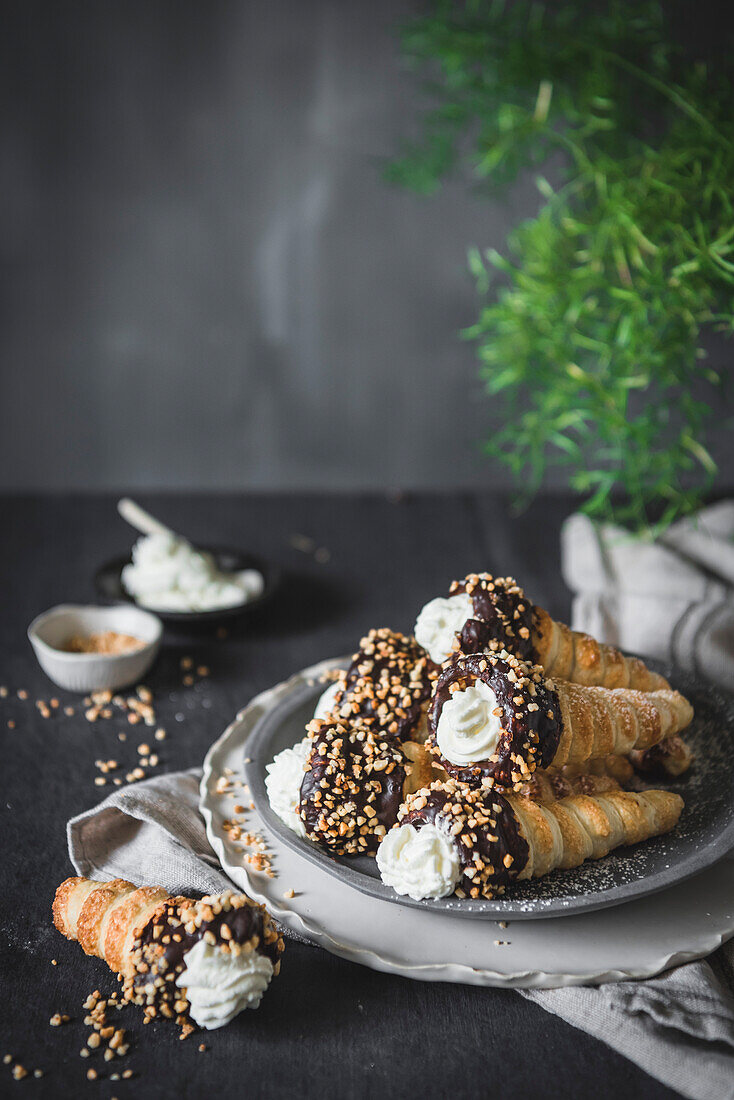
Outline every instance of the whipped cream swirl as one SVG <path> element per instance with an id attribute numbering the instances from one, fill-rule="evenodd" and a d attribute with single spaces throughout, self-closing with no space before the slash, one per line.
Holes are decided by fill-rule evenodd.
<path id="1" fill-rule="evenodd" d="M 189 1014 L 200 1027 L 214 1029 L 224 1026 L 245 1008 L 257 1008 L 273 974 L 273 965 L 268 958 L 254 950 L 242 951 L 238 954 L 223 950 L 221 945 L 211 945 L 201 939 L 183 956 L 184 969 L 176 979 L 176 985 L 183 988 L 190 1005 Z"/>
<path id="2" fill-rule="evenodd" d="M 473 615 L 472 598 L 466 593 L 462 593 L 446 598 L 435 598 L 424 606 L 418 616 L 414 630 L 414 635 L 419 644 L 427 651 L 432 661 L 438 664 L 443 663 L 453 652 L 457 634 Z"/>
<path id="3" fill-rule="evenodd" d="M 342 685 L 339 681 L 335 681 L 322 693 L 317 702 L 313 717 L 316 720 L 328 718 L 334 708 L 337 697 L 342 690 Z"/>
<path id="4" fill-rule="evenodd" d="M 287 748 L 276 755 L 273 761 L 266 766 L 265 784 L 271 808 L 286 825 L 300 836 L 305 837 L 307 832 L 297 811 L 306 762 L 312 741 L 307 737 L 292 748 Z"/>
<path id="5" fill-rule="evenodd" d="M 494 691 L 483 680 L 478 680 L 463 690 L 454 692 L 441 708 L 436 731 L 436 741 L 442 756 L 451 763 L 460 766 L 467 766 L 490 757 L 497 747 L 502 730 L 502 712 Z"/>
<path id="6" fill-rule="evenodd" d="M 427 824 L 417 830 L 411 823 L 392 828 L 382 841 L 376 853 L 376 858 L 382 881 L 401 895 L 406 895 L 416 900 L 445 897 L 453 892 L 461 877 L 460 861 L 457 848 L 449 835 L 434 824 Z"/>

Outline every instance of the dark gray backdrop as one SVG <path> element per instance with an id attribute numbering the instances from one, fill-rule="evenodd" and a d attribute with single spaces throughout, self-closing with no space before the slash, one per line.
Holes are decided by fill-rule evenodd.
<path id="1" fill-rule="evenodd" d="M 315 0 L 86 2 L 19 0 L 5 15 L 3 34 L 2 196 L 0 238 L 6 261 L 2 333 L 3 398 L 0 407 L 0 487 L 313 487 L 482 485 L 506 479 L 478 453 L 489 406 L 476 380 L 474 353 L 455 333 L 475 318 L 478 303 L 464 262 L 468 244 L 501 246 L 508 227 L 537 203 L 532 184 L 518 186 L 505 204 L 479 201 L 457 183 L 432 200 L 389 188 L 378 168 L 416 117 L 417 87 L 401 65 L 393 27 L 422 4 L 405 0 Z M 726 440 L 721 432 L 716 449 L 729 482 Z"/>

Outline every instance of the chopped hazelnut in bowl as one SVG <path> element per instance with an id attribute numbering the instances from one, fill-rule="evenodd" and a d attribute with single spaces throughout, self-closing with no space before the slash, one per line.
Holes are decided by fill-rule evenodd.
<path id="1" fill-rule="evenodd" d="M 114 690 L 139 681 L 152 665 L 160 646 L 163 625 L 156 615 L 142 609 L 128 605 L 103 607 L 84 605 L 59 605 L 38 616 L 28 627 L 28 636 L 41 667 L 53 682 L 64 689 L 80 692 L 108 689 Z"/>

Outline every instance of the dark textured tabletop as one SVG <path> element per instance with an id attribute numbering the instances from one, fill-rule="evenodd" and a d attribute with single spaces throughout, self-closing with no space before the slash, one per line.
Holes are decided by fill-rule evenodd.
<path id="1" fill-rule="evenodd" d="M 0 1056 L 10 1055 L 30 1072 L 19 1084 L 12 1079 L 12 1064 L 0 1064 L 0 1096 L 157 1098 L 229 1095 L 323 1097 L 661 1097 L 674 1095 L 616 1053 L 511 991 L 417 982 L 374 972 L 307 946 L 288 942 L 282 970 L 257 1011 L 244 1013 L 225 1029 L 179 1041 L 176 1027 L 162 1023 L 144 1027 L 132 1008 L 119 1015 L 132 1036 L 130 1054 L 112 1064 L 78 1055 L 87 1038 L 82 1002 L 92 989 L 113 990 L 116 981 L 105 965 L 62 938 L 52 925 L 50 908 L 56 886 L 71 873 L 64 828 L 66 819 L 99 801 L 109 788 L 95 787 L 95 759 L 116 759 L 124 771 L 134 766 L 139 738 L 122 716 L 88 724 L 78 698 L 54 688 L 37 666 L 24 631 L 34 615 L 60 602 L 95 601 L 92 579 L 96 565 L 130 548 L 131 532 L 116 515 L 114 496 L 4 497 L 0 684 L 9 690 L 0 701 L 0 720 L 4 738 L 0 974 Z M 371 625 L 410 629 L 419 606 L 469 570 L 513 572 L 536 601 L 561 618 L 569 615 L 569 596 L 559 573 L 559 529 L 571 501 L 556 497 L 541 501 L 521 517 L 512 519 L 507 499 L 498 495 L 190 496 L 140 495 L 141 502 L 192 539 L 245 547 L 279 562 L 285 574 L 280 594 L 223 640 L 206 635 L 166 634 L 163 654 L 147 678 L 166 739 L 158 744 L 160 772 L 198 765 L 213 740 L 253 694 L 322 658 L 348 651 Z M 183 685 L 179 660 L 189 655 L 212 671 L 194 687 Z M 46 720 L 34 701 L 56 697 L 62 705 Z M 132 1078 L 111 1082 L 109 1074 L 130 1068 Z M 59 1028 L 48 1025 L 55 1012 L 71 1019 Z M 90 1066 L 100 1075 L 87 1082 Z"/>

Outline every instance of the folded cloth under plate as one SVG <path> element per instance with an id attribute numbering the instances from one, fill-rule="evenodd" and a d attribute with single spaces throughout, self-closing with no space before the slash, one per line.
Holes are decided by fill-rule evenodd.
<path id="1" fill-rule="evenodd" d="M 603 986 L 521 991 L 523 995 L 575 1026 L 604 1041 L 653 1076 L 693 1100 L 731 1100 L 734 1096 L 734 939 L 707 960 L 681 966 L 660 977 L 642 982 L 609 983 Z M 161 884 L 172 893 L 189 892 L 216 893 L 231 886 L 210 846 L 198 807 L 200 771 L 195 769 L 156 777 L 116 791 L 98 806 L 72 819 L 67 826 L 70 858 L 79 875 L 97 879 L 125 878 L 140 885 Z M 292 939 L 302 938 L 284 929 Z"/>

